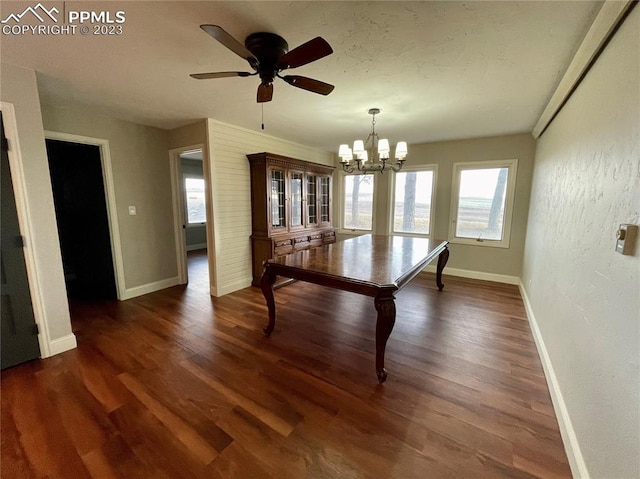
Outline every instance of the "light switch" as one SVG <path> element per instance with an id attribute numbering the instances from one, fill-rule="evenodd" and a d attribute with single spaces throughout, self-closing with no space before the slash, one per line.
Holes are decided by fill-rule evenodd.
<path id="1" fill-rule="evenodd" d="M 133 215 L 132 216 L 137 214 L 135 206 L 130 206 L 128 207 L 129 215 Z"/>
<path id="2" fill-rule="evenodd" d="M 632 255 L 633 253 L 636 240 L 638 226 L 630 224 L 621 224 L 617 232 L 616 251 L 624 255 Z"/>

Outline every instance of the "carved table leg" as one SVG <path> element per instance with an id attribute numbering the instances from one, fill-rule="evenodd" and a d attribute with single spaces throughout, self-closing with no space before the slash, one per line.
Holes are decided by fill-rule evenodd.
<path id="1" fill-rule="evenodd" d="M 275 283 L 276 275 L 271 272 L 267 265 L 265 268 L 261 280 L 261 289 L 266 301 L 268 309 L 268 316 L 269 320 L 267 325 L 263 329 L 264 335 L 269 336 L 275 327 L 275 304 L 273 292 L 273 284 Z"/>
<path id="2" fill-rule="evenodd" d="M 387 374 L 384 364 L 386 344 L 395 323 L 396 310 L 393 296 L 387 297 L 381 297 L 377 296 L 375 299 L 375 305 L 377 312 L 376 337 L 376 373 L 380 383 L 386 382 Z"/>
<path id="3" fill-rule="evenodd" d="M 438 288 L 441 292 L 444 287 L 444 285 L 442 282 L 442 272 L 447 263 L 449 256 L 449 251 L 447 247 L 446 247 L 440 254 L 438 258 L 437 268 L 436 281 Z"/>

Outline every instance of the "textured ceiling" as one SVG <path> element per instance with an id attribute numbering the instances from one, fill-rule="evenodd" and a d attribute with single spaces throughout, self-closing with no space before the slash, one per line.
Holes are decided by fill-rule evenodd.
<path id="1" fill-rule="evenodd" d="M 318 35 L 331 44 L 334 54 L 288 72 L 335 84 L 335 90 L 327 97 L 299 90 L 276 78 L 273 101 L 264 105 L 265 133 L 336 152 L 338 144 L 365 137 L 371 127 L 367 109 L 378 106 L 377 131 L 393 143 L 402 139 L 412 143 L 505 134 L 531 130 L 550 97 L 602 3 L 585 1 L 465 2 L 225 2 L 212 1 L 42 2 L 45 7 L 57 6 L 60 10 L 125 11 L 126 17 L 122 35 L 1 35 L 1 60 L 37 70 L 42 102 L 58 105 L 77 103 L 91 106 L 99 113 L 162 128 L 174 128 L 201 118 L 210 118 L 259 131 L 262 111 L 255 100 L 258 77 L 191 80 L 189 73 L 212 71 L 248 70 L 248 64 L 198 28 L 203 23 L 218 24 L 241 42 L 252 32 L 269 31 L 285 37 L 291 49 Z M 2 19 L 37 2 L 1 1 L 0 8 Z"/>

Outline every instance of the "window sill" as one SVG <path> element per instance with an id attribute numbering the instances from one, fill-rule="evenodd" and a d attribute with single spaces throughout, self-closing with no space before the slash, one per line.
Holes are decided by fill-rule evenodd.
<path id="1" fill-rule="evenodd" d="M 508 240 L 500 240 L 502 241 L 494 240 L 482 240 L 467 238 L 453 238 L 448 241 L 452 244 L 460 244 L 476 246 L 489 247 L 507 249 L 510 247 Z"/>

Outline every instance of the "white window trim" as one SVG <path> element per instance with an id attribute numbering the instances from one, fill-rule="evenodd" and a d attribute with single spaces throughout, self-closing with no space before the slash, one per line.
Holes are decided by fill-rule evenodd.
<path id="1" fill-rule="evenodd" d="M 183 173 L 182 188 L 182 192 L 184 200 L 185 212 L 185 228 L 199 228 L 206 225 L 206 215 L 204 222 L 193 223 L 189 223 L 188 206 L 185 181 L 187 179 L 200 179 L 204 181 L 204 176 L 191 173 Z M 205 186 L 206 188 L 206 181 Z M 206 198 L 206 191 L 205 196 Z"/>
<path id="2" fill-rule="evenodd" d="M 452 195 L 450 212 L 449 231 L 449 241 L 452 243 L 491 247 L 505 248 L 509 248 L 510 244 L 511 227 L 515 198 L 515 192 L 517 176 L 517 159 L 508 159 L 504 160 L 497 160 L 453 163 L 453 174 Z M 503 232 L 503 236 L 502 240 L 477 239 L 456 237 L 456 223 L 458 207 L 458 201 L 460 181 L 460 171 L 463 169 L 482 169 L 497 168 L 500 167 L 506 167 L 509 169 L 506 193 Z"/>
<path id="3" fill-rule="evenodd" d="M 338 233 L 349 235 L 356 235 L 368 233 L 372 233 L 375 231 L 376 223 L 376 212 L 377 196 L 378 194 L 376 176 L 372 175 L 374 183 L 373 187 L 372 223 L 371 229 L 360 229 L 344 228 L 344 210 L 346 198 L 345 197 L 346 191 L 344 183 L 347 176 L 361 176 L 363 173 L 356 174 L 342 173 L 341 171 L 339 184 L 340 192 L 339 223 Z"/>
<path id="4" fill-rule="evenodd" d="M 393 178 L 389 189 L 390 191 L 390 195 L 388 199 L 389 211 L 389 234 L 400 236 L 411 236 L 431 238 L 433 234 L 434 228 L 436 205 L 438 170 L 438 164 L 431 164 L 429 165 L 425 165 L 413 166 L 408 168 L 404 167 L 399 173 L 411 172 L 432 171 L 433 173 L 433 177 L 430 214 L 429 223 L 429 233 L 418 233 L 396 232 L 394 230 L 395 208 L 395 195 L 396 181 L 395 179 L 396 173 L 393 173 Z"/>

